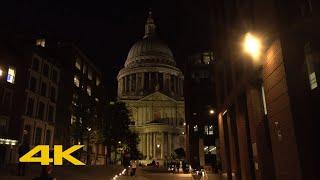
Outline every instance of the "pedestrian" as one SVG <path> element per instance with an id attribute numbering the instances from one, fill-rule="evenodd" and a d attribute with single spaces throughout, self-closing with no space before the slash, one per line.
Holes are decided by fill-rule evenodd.
<path id="1" fill-rule="evenodd" d="M 29 153 L 30 148 L 29 147 L 29 143 L 25 141 L 20 145 L 20 146 L 18 150 L 18 152 L 19 158 L 20 158 L 26 154 L 28 151 Z M 19 160 L 18 165 L 18 176 L 25 176 L 26 168 L 26 163 L 24 162 L 20 162 Z"/>
<path id="2" fill-rule="evenodd" d="M 136 160 L 131 160 L 131 176 L 135 176 L 137 165 L 136 164 Z"/>
<path id="3" fill-rule="evenodd" d="M 124 156 L 123 157 L 123 164 L 124 168 L 126 171 L 125 170 L 125 175 L 129 175 L 129 171 L 130 159 L 129 159 L 130 157 L 129 153 L 125 152 Z"/>

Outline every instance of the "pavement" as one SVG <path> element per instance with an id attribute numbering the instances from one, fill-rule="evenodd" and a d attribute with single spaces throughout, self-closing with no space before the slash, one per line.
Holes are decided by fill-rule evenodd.
<path id="1" fill-rule="evenodd" d="M 132 177 L 123 175 L 119 176 L 119 174 L 123 171 L 123 167 L 117 166 L 107 166 L 109 167 L 103 166 L 55 166 L 53 170 L 53 176 L 58 180 L 112 180 L 115 175 L 118 175 L 117 180 L 177 180 L 175 179 L 184 180 L 192 180 L 191 174 L 171 174 L 167 172 L 152 170 L 145 171 L 143 168 L 138 168 L 135 177 Z M 16 176 L 16 166 L 9 167 L 5 169 L 0 169 L 0 180 L 30 180 L 40 175 L 41 165 L 28 165 L 27 167 L 26 176 Z M 207 178 L 203 179 L 212 180 L 222 180 L 219 175 L 212 174 L 208 174 Z"/>

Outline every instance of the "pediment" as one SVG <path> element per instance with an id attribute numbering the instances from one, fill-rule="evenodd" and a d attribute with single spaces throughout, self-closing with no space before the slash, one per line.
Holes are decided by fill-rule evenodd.
<path id="1" fill-rule="evenodd" d="M 176 102 L 176 100 L 166 95 L 159 92 L 155 92 L 153 93 L 148 95 L 140 99 L 139 101 L 171 101 Z"/>

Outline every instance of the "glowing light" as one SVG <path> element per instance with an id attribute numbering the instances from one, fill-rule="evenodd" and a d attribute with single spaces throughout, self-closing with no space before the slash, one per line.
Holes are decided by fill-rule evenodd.
<path id="1" fill-rule="evenodd" d="M 160 148 L 160 144 L 157 144 L 157 148 Z"/>
<path id="2" fill-rule="evenodd" d="M 119 141 L 118 144 L 121 144 L 121 141 Z"/>
<path id="3" fill-rule="evenodd" d="M 244 47 L 244 52 L 248 53 L 254 60 L 256 60 L 260 57 L 262 46 L 260 39 L 256 37 L 250 33 L 247 33 L 245 36 L 243 47 Z"/>
<path id="4" fill-rule="evenodd" d="M 215 112 L 212 108 L 209 112 L 210 114 L 214 114 Z"/>
<path id="5" fill-rule="evenodd" d="M 0 69 L 0 78 L 3 74 L 3 71 L 4 70 Z"/>

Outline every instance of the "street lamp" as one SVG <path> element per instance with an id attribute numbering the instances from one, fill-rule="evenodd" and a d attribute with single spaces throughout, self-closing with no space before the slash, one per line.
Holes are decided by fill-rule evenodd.
<path id="1" fill-rule="evenodd" d="M 245 36 L 243 46 L 244 52 L 250 55 L 254 60 L 258 60 L 259 56 L 260 58 L 262 47 L 261 40 L 259 38 L 248 32 Z"/>
<path id="2" fill-rule="evenodd" d="M 209 114 L 213 115 L 215 112 L 212 108 L 210 111 L 209 109 Z"/>

